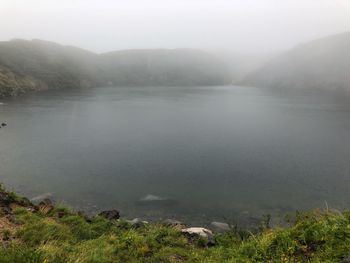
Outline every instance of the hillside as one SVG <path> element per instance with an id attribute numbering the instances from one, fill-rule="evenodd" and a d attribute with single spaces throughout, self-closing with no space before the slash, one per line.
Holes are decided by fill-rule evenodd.
<path id="1" fill-rule="evenodd" d="M 155 50 L 129 50 L 102 54 L 100 59 L 104 74 L 104 79 L 107 79 L 115 85 L 150 85 L 171 86 L 178 85 L 182 86 L 203 85 L 217 85 L 229 83 L 228 72 L 225 64 L 209 54 L 201 51 L 188 49 L 176 49 L 172 50 L 160 49 Z"/>
<path id="2" fill-rule="evenodd" d="M 314 89 L 332 91 L 350 91 L 350 55 L 349 51 L 350 41 L 350 32 L 315 40 L 308 43 L 302 44 L 289 51 L 282 54 L 269 62 L 247 77 L 244 81 L 245 84 L 261 87 L 265 87 L 283 89 L 298 89 L 302 90 L 309 89 Z"/>
<path id="3" fill-rule="evenodd" d="M 91 86 L 95 84 L 95 68 L 91 63 L 97 55 L 74 47 L 68 47 L 45 41 L 37 40 L 28 41 L 22 40 L 14 40 L 7 42 L 0 42 L 0 65 L 3 69 L 3 74 L 0 79 L 0 83 L 6 82 L 8 85 L 0 85 L 0 94 L 17 95 L 28 90 L 33 90 L 53 88 L 63 88 Z"/>
<path id="4" fill-rule="evenodd" d="M 97 54 L 71 46 L 63 46 L 55 43 L 39 40 L 28 41 L 24 40 L 13 40 L 0 43 L 0 96 L 14 96 L 30 90 L 34 90 L 99 86 L 104 85 L 145 86 L 149 85 L 164 86 L 220 85 L 229 82 L 227 74 L 226 65 L 213 56 L 202 51 L 185 49 L 167 50 L 135 50 L 121 51 L 102 54 Z"/>

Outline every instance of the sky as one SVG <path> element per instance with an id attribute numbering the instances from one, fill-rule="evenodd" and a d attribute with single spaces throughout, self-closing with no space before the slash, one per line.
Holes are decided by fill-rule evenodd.
<path id="1" fill-rule="evenodd" d="M 31 39 L 36 38 L 52 41 L 67 45 L 73 45 L 97 52 L 104 52 L 123 49 L 160 48 L 197 48 L 211 50 L 227 50 L 244 53 L 264 53 L 288 49 L 301 42 L 305 42 L 317 38 L 350 30 L 350 0 L 0 0 L 0 40 L 5 41 L 15 38 Z"/>

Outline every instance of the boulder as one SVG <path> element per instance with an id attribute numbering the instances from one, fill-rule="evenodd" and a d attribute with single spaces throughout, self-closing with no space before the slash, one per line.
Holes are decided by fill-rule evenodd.
<path id="1" fill-rule="evenodd" d="M 231 230 L 230 226 L 226 223 L 214 221 L 215 222 L 211 222 L 210 226 L 213 231 L 215 232 L 222 233 L 227 232 Z"/>
<path id="2" fill-rule="evenodd" d="M 38 206 L 39 210 L 40 211 L 45 214 L 47 214 L 53 210 L 54 208 L 53 202 L 50 199 L 46 198 L 40 202 Z"/>
<path id="3" fill-rule="evenodd" d="M 214 236 L 211 230 L 201 227 L 189 227 L 191 228 L 186 228 L 181 230 L 181 232 L 189 238 L 192 239 L 197 238 L 201 238 L 205 241 L 207 246 L 214 245 L 215 243 L 215 241 Z"/>
<path id="4" fill-rule="evenodd" d="M 3 215 L 7 215 L 12 214 L 12 209 L 10 207 L 4 206 L 6 207 L 1 207 L 1 214 Z"/>
<path id="5" fill-rule="evenodd" d="M 13 198 L 10 197 L 7 193 L 1 192 L 0 193 L 0 205 L 3 206 L 7 206 L 14 201 Z"/>
<path id="6" fill-rule="evenodd" d="M 33 207 L 33 204 L 28 198 L 22 197 L 20 199 L 16 201 L 19 205 L 26 207 Z"/>
<path id="7" fill-rule="evenodd" d="M 349 256 L 345 258 L 340 262 L 343 263 L 350 263 L 350 256 Z"/>
<path id="8" fill-rule="evenodd" d="M 68 214 L 64 211 L 58 211 L 57 213 L 57 217 L 60 218 L 62 218 Z"/>
<path id="9" fill-rule="evenodd" d="M 39 206 L 48 205 L 46 206 L 50 205 L 53 205 L 53 202 L 48 198 L 46 198 L 42 200 L 39 204 Z"/>
<path id="10" fill-rule="evenodd" d="M 35 202 L 39 202 L 45 199 L 51 198 L 52 196 L 52 194 L 50 193 L 44 193 L 44 194 L 36 196 L 30 199 L 31 201 Z"/>
<path id="11" fill-rule="evenodd" d="M 128 224 L 129 222 L 133 227 L 137 228 L 142 227 L 146 224 L 148 224 L 148 222 L 146 221 L 144 221 L 139 218 L 135 218 L 132 220 L 127 220 Z"/>
<path id="12" fill-rule="evenodd" d="M 98 214 L 100 216 L 105 218 L 109 220 L 116 220 L 120 218 L 120 214 L 118 210 L 105 210 L 107 211 L 103 211 Z"/>

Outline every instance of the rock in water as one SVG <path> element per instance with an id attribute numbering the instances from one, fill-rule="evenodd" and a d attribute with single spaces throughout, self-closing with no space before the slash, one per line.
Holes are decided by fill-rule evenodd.
<path id="1" fill-rule="evenodd" d="M 148 194 L 150 195 L 147 195 L 144 197 L 139 200 L 141 201 L 161 201 L 166 200 L 166 198 L 154 195 Z"/>
<path id="2" fill-rule="evenodd" d="M 173 205 L 177 204 L 177 201 L 175 200 L 170 199 L 166 197 L 156 196 L 158 195 L 156 195 L 149 194 L 144 197 L 140 198 L 136 203 L 140 205 L 162 205 L 166 206 Z"/>
<path id="3" fill-rule="evenodd" d="M 148 224 L 148 222 L 146 221 L 144 221 L 139 218 L 135 218 L 132 220 L 127 220 L 128 224 L 129 222 L 133 227 L 137 228 L 142 227 L 146 224 Z"/>
<path id="4" fill-rule="evenodd" d="M 45 199 L 51 198 L 52 196 L 52 194 L 50 193 L 44 193 L 46 194 L 39 195 L 34 197 L 30 199 L 31 201 L 36 202 L 43 201 Z"/>
<path id="5" fill-rule="evenodd" d="M 227 232 L 231 230 L 230 226 L 226 223 L 218 222 L 214 221 L 213 223 L 212 221 L 210 225 L 212 229 L 216 232 L 222 233 Z"/>
<path id="6" fill-rule="evenodd" d="M 98 214 L 98 215 L 103 217 L 109 220 L 116 220 L 120 218 L 120 214 L 118 210 L 105 210 L 107 211 L 103 211 Z"/>
<path id="7" fill-rule="evenodd" d="M 181 232 L 190 238 L 202 238 L 206 241 L 206 245 L 214 245 L 215 243 L 214 235 L 213 234 L 211 230 L 201 227 L 189 227 L 191 228 L 186 228 L 181 230 Z"/>
<path id="8" fill-rule="evenodd" d="M 7 126 L 7 124 L 5 123 L 1 123 L 2 128 L 3 127 Z"/>

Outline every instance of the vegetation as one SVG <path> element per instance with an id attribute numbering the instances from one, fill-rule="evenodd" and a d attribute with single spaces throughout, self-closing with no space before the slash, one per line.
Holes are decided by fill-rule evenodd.
<path id="1" fill-rule="evenodd" d="M 213 56 L 201 51 L 184 49 L 170 50 L 134 50 L 97 54 L 81 49 L 40 40 L 27 41 L 23 40 L 13 40 L 5 42 L 0 42 L 0 96 L 13 96 L 31 90 L 86 87 L 110 85 L 139 86 L 145 86 L 149 85 L 164 86 L 177 85 L 181 86 L 202 85 L 218 85 L 230 82 L 225 64 Z"/>
<path id="2" fill-rule="evenodd" d="M 350 32 L 340 34 L 324 38 L 300 45 L 293 49 L 280 55 L 253 73 L 247 76 L 244 82 L 247 84 L 254 85 L 258 87 L 264 87 L 275 88 L 281 90 L 285 89 L 298 90 L 313 89 L 331 91 L 350 91 L 350 80 L 349 76 L 350 64 L 350 56 L 348 49 L 350 42 Z"/>
<path id="3" fill-rule="evenodd" d="M 25 77 L 21 76 L 15 74 L 9 70 L 0 67 L 0 97 L 15 96 L 26 92 L 32 90 L 41 89 L 42 85 L 43 84 L 29 77 Z"/>
<path id="4" fill-rule="evenodd" d="M 2 245 L 0 249 L 0 262 L 148 262 L 339 262 L 350 253 L 350 212 L 341 213 L 334 211 L 315 211 L 304 213 L 297 213 L 292 220 L 288 220 L 289 226 L 285 227 L 269 228 L 267 220 L 255 234 L 235 228 L 224 234 L 216 234 L 215 239 L 215 245 L 207 247 L 202 239 L 189 239 L 176 227 L 166 226 L 159 224 L 148 224 L 136 227 L 123 220 L 108 220 L 99 216 L 91 218 L 73 212 L 63 207 L 58 206 L 48 209 L 37 208 L 26 199 L 5 191 L 1 190 L 1 199 L 2 211 L 9 207 L 13 211 L 4 213 L 0 217 Z"/>

